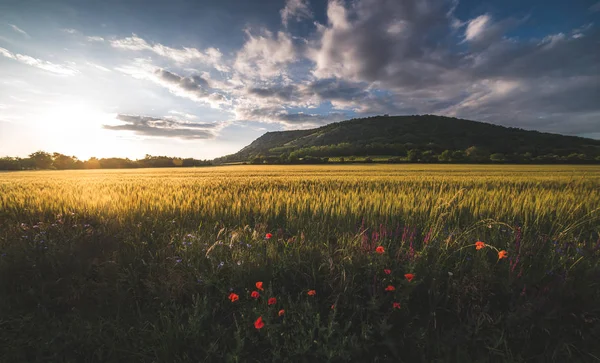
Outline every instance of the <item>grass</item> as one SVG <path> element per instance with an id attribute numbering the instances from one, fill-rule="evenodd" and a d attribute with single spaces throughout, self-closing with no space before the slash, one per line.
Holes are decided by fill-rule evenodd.
<path id="1" fill-rule="evenodd" d="M 240 362 L 288 361 L 425 362 L 530 362 L 599 362 L 600 314 L 600 166 L 321 165 L 317 166 L 231 166 L 211 168 L 20 172 L 0 174 L 0 361 L 178 362 L 191 361 Z M 260 315 L 266 325 L 260 330 L 253 325 Z M 498 260 L 498 250 L 507 250 L 508 258 Z M 476 251 L 475 241 L 485 241 L 486 247 Z M 240 296 L 234 303 L 227 299 L 232 292 Z M 252 290 L 260 293 L 258 300 L 250 297 Z M 383 255 L 374 251 L 377 246 L 385 247 Z M 268 306 L 269 297 L 275 297 L 278 303 Z M 262 281 L 264 290 L 256 289 L 256 281 Z M 408 273 L 416 275 L 411 282 L 404 275 Z"/>

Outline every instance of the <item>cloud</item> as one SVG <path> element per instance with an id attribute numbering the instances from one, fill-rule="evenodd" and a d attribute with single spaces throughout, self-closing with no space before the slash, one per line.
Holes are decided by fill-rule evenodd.
<path id="1" fill-rule="evenodd" d="M 600 11 L 600 1 L 599 1 L 596 3 L 591 6 L 590 5 L 589 11 L 593 12 L 597 12 Z"/>
<path id="2" fill-rule="evenodd" d="M 8 50 L 4 48 L 0 48 L 0 55 L 17 61 L 21 63 L 47 71 L 55 74 L 68 76 L 72 76 L 81 73 L 76 69 L 53 63 L 22 54 L 13 53 Z"/>
<path id="3" fill-rule="evenodd" d="M 289 34 L 281 31 L 275 34 L 267 30 L 263 30 L 263 35 L 253 35 L 249 30 L 245 30 L 248 38 L 242 49 L 237 53 L 234 65 L 234 69 L 246 77 L 253 77 L 261 79 L 286 76 L 286 66 L 296 60 L 296 50 L 291 37 Z"/>
<path id="4" fill-rule="evenodd" d="M 98 70 L 100 70 L 104 72 L 111 72 L 111 70 L 107 68 L 97 64 L 90 62 L 86 62 L 86 64 Z"/>
<path id="5" fill-rule="evenodd" d="M 100 36 L 87 36 L 86 39 L 87 41 L 94 42 L 104 42 L 104 38 Z"/>
<path id="6" fill-rule="evenodd" d="M 333 122 L 344 120 L 349 118 L 346 113 L 332 112 L 325 114 L 313 114 L 301 112 L 291 113 L 280 107 L 256 108 L 258 107 L 238 107 L 235 111 L 237 120 L 249 120 L 273 123 L 281 123 L 288 127 L 295 128 L 306 128 L 318 126 Z"/>
<path id="7" fill-rule="evenodd" d="M 133 64 L 116 68 L 116 70 L 124 73 L 138 79 L 149 80 L 166 88 L 175 95 L 193 100 L 193 101 L 207 104 L 214 108 L 220 108 L 221 106 L 229 103 L 225 95 L 219 92 L 211 86 L 212 82 L 208 73 L 204 73 L 200 75 L 182 76 L 162 68 L 154 66 L 145 59 L 135 59 Z"/>
<path id="8" fill-rule="evenodd" d="M 469 41 L 473 41 L 481 38 L 485 34 L 486 28 L 491 22 L 491 17 L 486 14 L 477 17 L 468 22 L 467 27 L 465 33 L 465 39 Z"/>
<path id="9" fill-rule="evenodd" d="M 31 37 L 27 32 L 17 26 L 12 24 L 8 24 L 14 31 L 24 36 L 25 38 L 30 39 Z"/>
<path id="10" fill-rule="evenodd" d="M 61 31 L 69 34 L 77 34 L 78 32 L 77 30 L 70 28 L 65 28 L 61 29 Z"/>
<path id="11" fill-rule="evenodd" d="M 120 114 L 115 118 L 123 123 L 119 125 L 103 125 L 104 129 L 116 131 L 131 131 L 138 135 L 144 136 L 170 138 L 177 138 L 186 140 L 209 139 L 214 138 L 222 125 L 215 123 L 195 123 L 168 118 L 157 118 L 148 116 Z"/>
<path id="12" fill-rule="evenodd" d="M 281 16 L 283 25 L 287 27 L 290 19 L 294 19 L 298 21 L 305 19 L 309 19 L 313 17 L 313 15 L 309 7 L 307 0 L 287 0 L 285 7 L 280 11 Z"/>
<path id="13" fill-rule="evenodd" d="M 116 48 L 137 51 L 142 51 L 144 50 L 151 51 L 159 55 L 170 59 L 178 63 L 188 63 L 193 61 L 197 61 L 214 66 L 218 70 L 224 72 L 228 72 L 228 67 L 221 61 L 222 55 L 218 48 L 209 48 L 204 51 L 201 51 L 195 48 L 185 47 L 178 49 L 169 47 L 158 43 L 150 44 L 143 39 L 132 33 L 132 37 L 111 40 L 110 45 Z"/>

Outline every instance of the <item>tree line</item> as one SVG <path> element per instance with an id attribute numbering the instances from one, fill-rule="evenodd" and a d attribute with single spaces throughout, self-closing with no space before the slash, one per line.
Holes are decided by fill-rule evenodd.
<path id="1" fill-rule="evenodd" d="M 289 148 L 274 148 L 270 150 L 270 155 L 255 155 L 248 160 L 252 164 L 312 164 L 332 162 L 376 162 L 399 163 L 481 163 L 534 164 L 600 164 L 600 155 L 592 155 L 580 152 L 571 152 L 567 153 L 562 150 L 556 153 L 536 154 L 529 152 L 499 153 L 491 153 L 484 148 L 476 146 L 472 146 L 464 150 L 441 150 L 433 145 L 432 149 L 422 148 L 409 148 L 413 145 L 393 144 L 384 144 L 352 145 L 348 143 L 334 145 L 314 146 L 291 151 Z"/>
<path id="2" fill-rule="evenodd" d="M 42 151 L 36 151 L 25 158 L 15 157 L 4 157 L 0 158 L 0 170 L 58 170 L 81 169 L 110 169 L 133 168 L 186 167 L 205 166 L 212 165 L 212 161 L 189 158 L 179 158 L 175 157 L 146 155 L 143 159 L 132 160 L 128 158 L 101 158 L 91 157 L 90 159 L 83 161 L 74 156 L 70 156 L 59 153 L 50 153 Z"/>

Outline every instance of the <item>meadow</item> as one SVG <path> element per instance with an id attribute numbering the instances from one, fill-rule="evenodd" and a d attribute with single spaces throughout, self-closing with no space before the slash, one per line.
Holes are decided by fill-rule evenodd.
<path id="1" fill-rule="evenodd" d="M 241 166 L 162 169 L 0 172 L 0 362 L 48 361 L 55 362 L 310 362 L 600 362 L 600 175 L 599 166 L 471 165 L 351 165 Z"/>

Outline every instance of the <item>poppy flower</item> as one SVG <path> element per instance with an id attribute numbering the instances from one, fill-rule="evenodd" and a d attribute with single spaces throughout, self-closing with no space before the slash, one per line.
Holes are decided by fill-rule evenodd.
<path id="1" fill-rule="evenodd" d="M 231 302 L 235 302 L 235 301 L 239 300 L 239 295 L 238 295 L 234 293 L 230 293 L 229 297 L 228 297 Z"/>
<path id="2" fill-rule="evenodd" d="M 378 246 L 375 251 L 379 254 L 383 254 L 385 251 L 384 247 L 382 246 Z"/>
<path id="3" fill-rule="evenodd" d="M 277 301 L 276 298 L 273 297 L 268 299 L 268 304 L 269 306 L 275 304 L 276 304 Z"/>
<path id="4" fill-rule="evenodd" d="M 252 291 L 251 293 L 251 297 L 257 299 L 258 299 L 260 295 L 259 292 L 255 291 Z"/>
<path id="5" fill-rule="evenodd" d="M 316 295 L 316 291 L 314 290 L 310 290 L 306 293 L 310 296 L 312 296 Z"/>
<path id="6" fill-rule="evenodd" d="M 284 315 L 285 314 L 285 310 L 283 309 L 282 309 L 278 312 L 278 316 L 280 316 L 280 317 Z"/>
<path id="7" fill-rule="evenodd" d="M 503 250 L 502 250 L 498 252 L 498 259 L 500 259 L 507 258 L 508 254 L 507 251 Z"/>
<path id="8" fill-rule="evenodd" d="M 415 275 L 411 273 L 408 273 L 404 275 L 406 279 L 410 282 L 414 279 Z"/>
<path id="9" fill-rule="evenodd" d="M 391 273 L 391 270 L 389 269 L 384 269 L 384 273 L 388 275 L 392 274 Z"/>
<path id="10" fill-rule="evenodd" d="M 268 239 L 272 238 L 272 234 L 271 233 L 267 233 L 265 236 L 266 239 Z"/>
<path id="11" fill-rule="evenodd" d="M 264 327 L 264 323 L 262 319 L 262 316 L 260 316 L 254 323 L 254 325 L 256 329 L 260 329 Z"/>
<path id="12" fill-rule="evenodd" d="M 395 291 L 395 287 L 391 285 L 388 285 L 385 289 L 385 291 Z"/>
<path id="13" fill-rule="evenodd" d="M 401 308 L 401 304 L 398 302 L 393 302 L 393 308 L 395 309 L 399 309 Z"/>
<path id="14" fill-rule="evenodd" d="M 331 307 L 332 310 L 335 309 L 335 304 L 332 304 Z"/>
<path id="15" fill-rule="evenodd" d="M 476 250 L 479 250 L 485 247 L 485 243 L 481 241 L 477 241 L 475 244 L 476 248 Z"/>
<path id="16" fill-rule="evenodd" d="M 256 288 L 260 290 L 264 290 L 263 287 L 263 282 L 261 281 L 257 282 L 256 281 L 255 287 L 256 285 Z"/>

